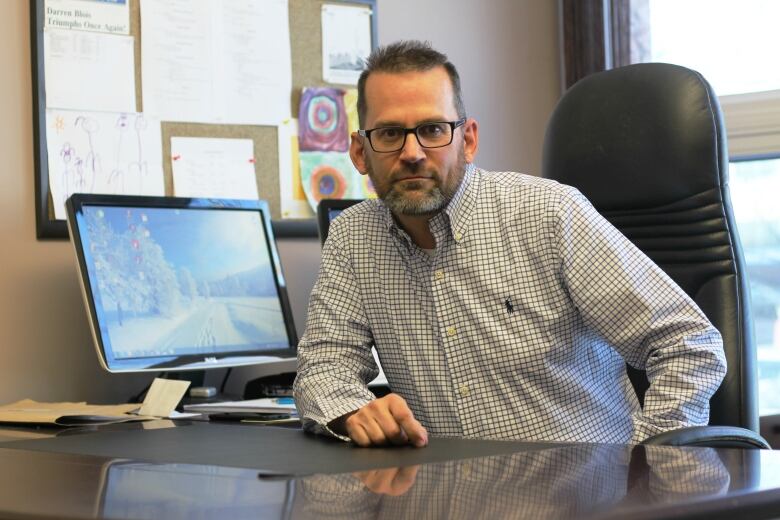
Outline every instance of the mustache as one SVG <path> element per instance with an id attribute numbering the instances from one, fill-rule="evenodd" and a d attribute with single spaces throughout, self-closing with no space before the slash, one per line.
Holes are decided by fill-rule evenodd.
<path id="1" fill-rule="evenodd" d="M 414 176 L 423 176 L 434 180 L 439 181 L 440 177 L 438 171 L 432 168 L 426 169 L 419 165 L 405 165 L 392 172 L 390 176 L 390 181 L 393 182 Z"/>

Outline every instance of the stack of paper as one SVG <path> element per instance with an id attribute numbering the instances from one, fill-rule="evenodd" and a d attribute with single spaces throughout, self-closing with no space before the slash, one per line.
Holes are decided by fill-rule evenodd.
<path id="1" fill-rule="evenodd" d="M 90 405 L 85 402 L 42 403 L 29 399 L 25 399 L 11 404 L 0 406 L 0 423 L 23 424 L 44 424 L 62 426 L 89 425 L 95 425 L 155 419 L 151 416 L 133 415 L 129 413 L 139 409 L 140 404 L 102 405 Z"/>
<path id="2" fill-rule="evenodd" d="M 283 397 L 279 398 L 264 398 L 249 400 L 185 405 L 184 409 L 189 412 L 212 413 L 277 413 L 296 414 L 297 412 L 293 399 L 288 397 Z"/>

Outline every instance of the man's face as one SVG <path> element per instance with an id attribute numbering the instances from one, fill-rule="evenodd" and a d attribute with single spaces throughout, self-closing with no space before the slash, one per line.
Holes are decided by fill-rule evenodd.
<path id="1" fill-rule="evenodd" d="M 464 176 L 466 164 L 472 162 L 477 149 L 477 128 L 475 120 L 468 120 L 464 126 L 454 130 L 452 144 L 439 148 L 422 148 L 414 134 L 408 134 L 403 148 L 397 152 L 383 153 L 374 152 L 367 139 L 353 133 L 350 153 L 357 170 L 369 176 L 379 196 L 396 215 L 432 215 L 444 208 L 457 190 Z M 386 73 L 382 72 L 372 73 L 368 78 L 365 87 L 367 109 L 364 122 L 365 129 L 390 126 L 411 128 L 425 122 L 458 120 L 450 78 L 442 66 L 423 72 Z"/>

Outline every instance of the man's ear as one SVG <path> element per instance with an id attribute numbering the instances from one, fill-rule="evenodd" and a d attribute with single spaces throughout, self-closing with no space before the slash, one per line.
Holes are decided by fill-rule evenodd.
<path id="1" fill-rule="evenodd" d="M 355 132 L 351 133 L 351 139 L 349 151 L 350 157 L 355 167 L 360 174 L 366 175 L 368 170 L 366 162 L 365 152 L 366 152 L 364 145 L 366 139 Z"/>
<path id="2" fill-rule="evenodd" d="M 476 120 L 470 117 L 463 126 L 464 144 L 464 156 L 467 163 L 473 163 L 477 153 L 478 147 L 478 124 Z"/>

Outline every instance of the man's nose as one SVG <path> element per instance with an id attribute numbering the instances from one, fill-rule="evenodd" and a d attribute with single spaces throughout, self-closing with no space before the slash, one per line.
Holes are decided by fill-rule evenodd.
<path id="1" fill-rule="evenodd" d="M 425 158 L 425 152 L 423 148 L 419 143 L 416 133 L 413 131 L 409 131 L 406 136 L 405 142 L 400 153 L 400 160 L 407 162 L 419 162 Z"/>

